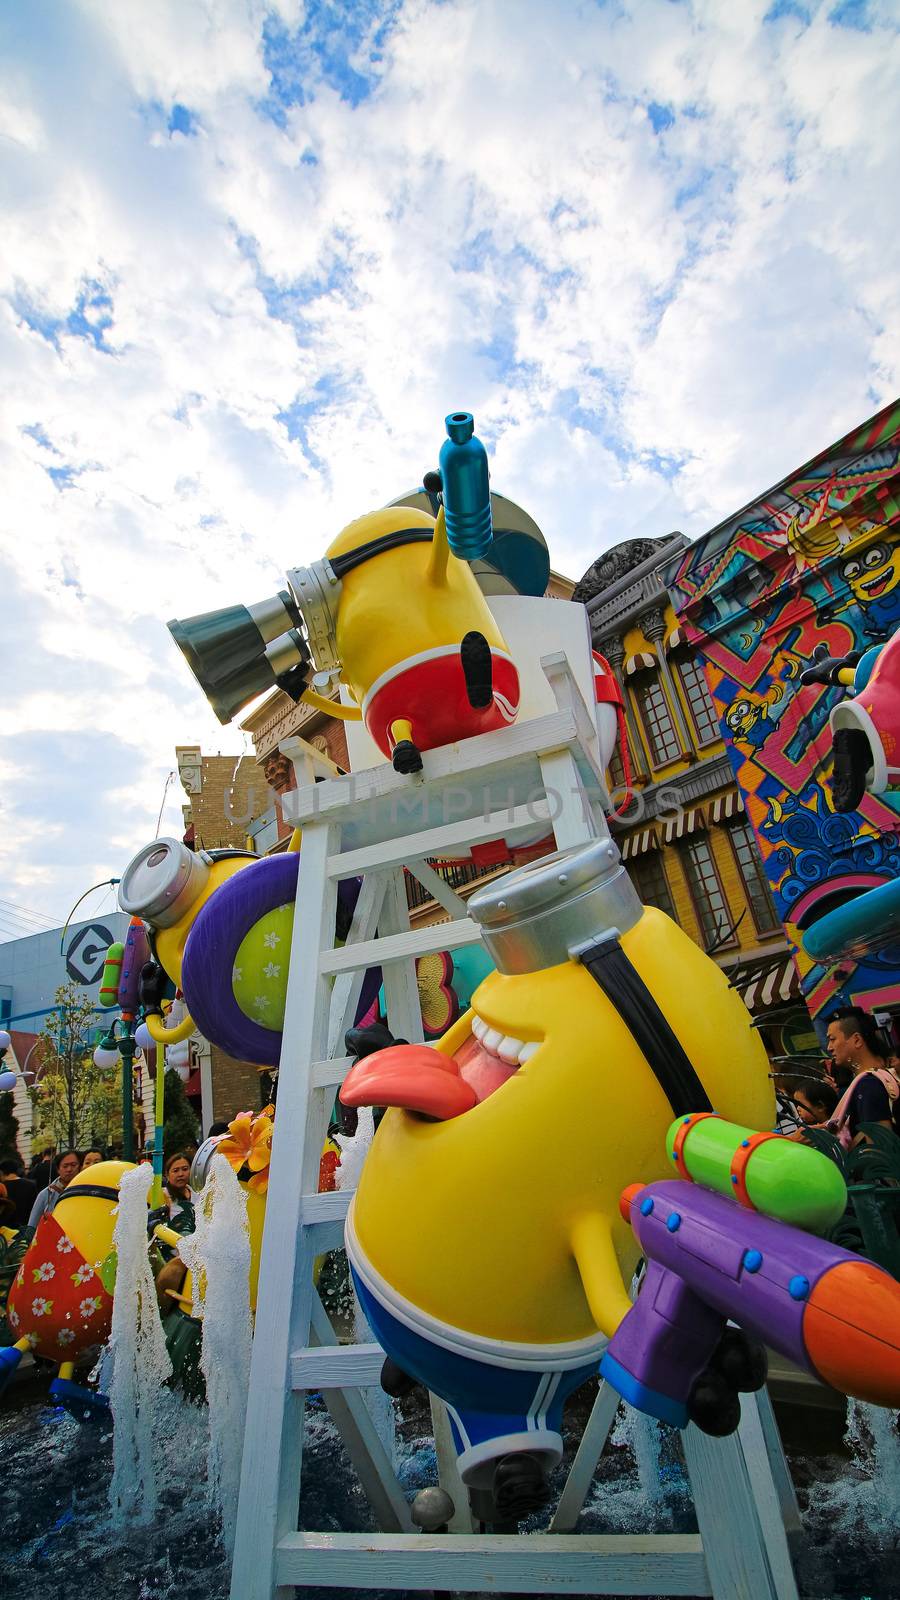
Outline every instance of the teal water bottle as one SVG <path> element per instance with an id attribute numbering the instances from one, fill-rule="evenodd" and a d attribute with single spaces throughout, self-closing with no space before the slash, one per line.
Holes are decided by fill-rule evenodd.
<path id="1" fill-rule="evenodd" d="M 448 437 L 442 447 L 439 460 L 443 491 L 443 501 L 449 548 L 460 559 L 471 561 L 485 555 L 492 542 L 492 527 L 488 462 L 484 446 L 474 434 L 474 419 L 471 413 L 456 412 L 445 419 Z"/>

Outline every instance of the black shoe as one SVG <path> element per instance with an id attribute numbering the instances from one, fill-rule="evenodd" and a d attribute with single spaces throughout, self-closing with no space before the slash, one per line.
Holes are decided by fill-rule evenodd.
<path id="1" fill-rule="evenodd" d="M 867 775 L 872 765 L 871 753 L 866 735 L 860 729 L 842 728 L 836 731 L 833 738 L 834 764 L 831 784 L 834 809 L 837 813 L 846 814 L 856 810 L 865 794 Z"/>
<path id="2" fill-rule="evenodd" d="M 392 754 L 392 764 L 395 771 L 404 774 L 413 774 L 422 770 L 423 765 L 421 753 L 411 740 L 401 740 L 394 748 Z"/>
<path id="3" fill-rule="evenodd" d="M 491 705 L 493 698 L 493 666 L 490 648 L 484 636 L 479 631 L 469 631 L 461 642 L 460 655 L 470 706 L 474 709 L 485 709 Z"/>
<path id="4" fill-rule="evenodd" d="M 494 1504 L 500 1518 L 517 1521 L 542 1509 L 548 1502 L 550 1494 L 542 1463 L 537 1456 L 528 1452 L 513 1452 L 500 1458 L 495 1468 L 492 1491 Z"/>
<path id="5" fill-rule="evenodd" d="M 382 1367 L 380 1378 L 380 1385 L 383 1391 L 392 1398 L 401 1398 L 412 1392 L 417 1386 L 417 1380 L 411 1377 L 396 1364 L 390 1357 L 386 1357 Z"/>
<path id="6" fill-rule="evenodd" d="M 756 1392 L 764 1386 L 768 1372 L 768 1359 L 766 1349 L 761 1342 L 749 1338 L 739 1328 L 726 1328 L 710 1362 L 711 1368 L 722 1375 L 730 1386 L 740 1392 Z"/>
<path id="7" fill-rule="evenodd" d="M 702 1431 L 712 1436 L 723 1437 L 734 1432 L 739 1424 L 741 1415 L 739 1398 L 736 1390 L 721 1372 L 709 1366 L 695 1381 L 688 1403 L 689 1418 Z"/>

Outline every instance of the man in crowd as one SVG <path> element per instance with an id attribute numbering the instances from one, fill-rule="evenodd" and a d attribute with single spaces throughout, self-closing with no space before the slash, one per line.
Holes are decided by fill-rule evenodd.
<path id="1" fill-rule="evenodd" d="M 19 1228 L 27 1224 L 38 1191 L 34 1182 L 24 1176 L 22 1159 L 14 1155 L 0 1159 L 0 1179 L 6 1187 L 8 1196 L 13 1206 L 13 1219 L 9 1225 Z"/>
<path id="2" fill-rule="evenodd" d="M 893 1130 L 893 1107 L 900 1094 L 900 1085 L 887 1066 L 875 1019 L 860 1007 L 847 1007 L 833 1014 L 827 1025 L 827 1048 L 834 1068 L 852 1070 L 853 1077 L 848 1089 L 843 1093 L 829 1124 L 846 1149 L 856 1142 L 860 1123 L 875 1123 Z"/>

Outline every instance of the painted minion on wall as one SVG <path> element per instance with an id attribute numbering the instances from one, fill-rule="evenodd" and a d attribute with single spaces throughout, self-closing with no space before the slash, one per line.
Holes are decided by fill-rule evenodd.
<path id="1" fill-rule="evenodd" d="M 765 1053 L 743 1005 L 718 967 L 662 912 L 641 906 L 610 840 L 545 858 L 480 890 L 468 903 L 497 969 L 477 987 L 472 1007 L 435 1047 L 397 1045 L 366 1057 L 352 1068 L 340 1093 L 345 1104 L 389 1105 L 370 1152 L 347 1221 L 345 1243 L 366 1315 L 392 1362 L 446 1399 L 464 1482 L 491 1502 L 487 1518 L 525 1515 L 545 1498 L 546 1471 L 561 1454 L 561 1411 L 564 1398 L 596 1371 L 604 1346 L 630 1307 L 628 1288 L 637 1259 L 633 1236 L 619 1213 L 618 1196 L 635 1171 L 644 1183 L 666 1172 L 663 1141 L 673 1114 L 710 1107 L 752 1126 L 770 1126 L 775 1112 Z"/>
<path id="2" fill-rule="evenodd" d="M 900 624 L 900 543 L 892 545 L 886 541 L 881 540 L 846 556 L 841 565 L 841 572 L 863 616 L 866 633 L 879 639 L 888 638 Z"/>
<path id="3" fill-rule="evenodd" d="M 726 726 L 733 739 L 755 749 L 761 749 L 776 723 L 772 710 L 784 699 L 784 686 L 777 682 L 771 685 L 765 696 L 761 697 L 745 691 L 729 706 L 724 718 Z"/>

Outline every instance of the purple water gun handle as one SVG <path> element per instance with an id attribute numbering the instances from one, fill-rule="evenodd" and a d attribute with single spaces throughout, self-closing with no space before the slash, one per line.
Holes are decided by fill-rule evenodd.
<path id="1" fill-rule="evenodd" d="M 150 948 L 147 933 L 143 923 L 138 919 L 133 919 L 126 935 L 121 975 L 117 995 L 118 1003 L 123 1012 L 132 1016 L 137 1013 L 140 1001 L 140 977 L 143 966 L 150 958 Z"/>
<path id="2" fill-rule="evenodd" d="M 688 1401 L 695 1382 L 708 1365 L 726 1325 L 726 1318 L 706 1304 L 674 1273 L 650 1259 L 636 1304 L 618 1327 L 602 1359 L 600 1373 L 633 1407 L 682 1429 L 689 1421 Z"/>

